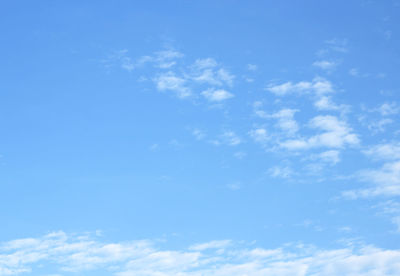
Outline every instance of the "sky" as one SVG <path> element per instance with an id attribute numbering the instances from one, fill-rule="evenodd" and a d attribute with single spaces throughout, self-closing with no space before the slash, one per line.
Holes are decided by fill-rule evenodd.
<path id="1" fill-rule="evenodd" d="M 1 63 L 0 76 L 0 275 L 30 275 L 53 276 L 67 275 L 164 276 L 279 276 L 400 275 L 400 0 L 371 0 L 241 1 L 237 0 L 93 1 L 39 1 L 0 1 Z"/>

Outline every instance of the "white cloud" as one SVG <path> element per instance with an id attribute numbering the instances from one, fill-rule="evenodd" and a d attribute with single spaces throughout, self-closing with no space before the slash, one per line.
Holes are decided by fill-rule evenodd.
<path id="1" fill-rule="evenodd" d="M 334 91 L 332 85 L 329 81 L 322 78 L 314 78 L 313 82 L 312 83 L 312 88 L 316 95 L 323 95 L 327 93 L 330 93 Z"/>
<path id="2" fill-rule="evenodd" d="M 254 102 L 253 103 L 253 108 L 256 109 L 261 108 L 263 105 L 262 101 L 256 101 Z"/>
<path id="3" fill-rule="evenodd" d="M 293 172 L 291 168 L 287 166 L 282 167 L 280 166 L 274 166 L 268 170 L 268 172 L 272 177 L 277 178 L 290 178 L 293 174 Z"/>
<path id="4" fill-rule="evenodd" d="M 400 106 L 395 102 L 386 102 L 374 108 L 367 108 L 363 105 L 361 106 L 362 110 L 366 111 L 370 113 L 379 113 L 382 117 L 373 116 L 373 118 L 369 118 L 366 113 L 360 116 L 359 117 L 360 122 L 370 130 L 371 130 L 373 134 L 380 132 L 385 132 L 387 125 L 394 123 L 392 116 L 396 115 L 400 113 Z"/>
<path id="5" fill-rule="evenodd" d="M 379 120 L 370 122 L 367 126 L 369 130 L 370 130 L 374 133 L 380 132 L 384 132 L 386 130 L 386 126 L 391 124 L 394 122 L 393 120 L 388 118 L 384 118 Z"/>
<path id="6" fill-rule="evenodd" d="M 321 69 L 326 70 L 333 70 L 338 64 L 337 62 L 325 60 L 318 60 L 320 61 L 315 61 L 313 64 L 313 66 L 318 67 Z"/>
<path id="7" fill-rule="evenodd" d="M 155 151 L 159 150 L 160 146 L 159 144 L 156 143 L 152 144 L 149 148 L 150 150 L 154 152 Z"/>
<path id="8" fill-rule="evenodd" d="M 179 98 L 185 98 L 191 95 L 191 92 L 189 88 L 185 86 L 186 82 L 186 80 L 177 76 L 173 72 L 169 71 L 169 72 L 161 74 L 153 80 L 156 84 L 158 90 L 162 91 L 166 91 L 167 90 L 175 92 Z"/>
<path id="9" fill-rule="evenodd" d="M 400 113 L 400 106 L 395 102 L 385 102 L 373 108 L 366 108 L 366 107 L 362 105 L 362 109 L 367 111 L 371 113 L 374 112 L 376 112 L 383 116 L 387 117 L 398 114 Z"/>
<path id="10" fill-rule="evenodd" d="M 212 89 L 207 89 L 209 90 L 204 91 L 201 93 L 208 101 L 213 102 L 220 102 L 234 97 L 235 96 L 231 93 L 225 90 L 221 89 L 216 90 Z"/>
<path id="11" fill-rule="evenodd" d="M 213 144 L 218 146 L 219 145 L 223 144 L 231 146 L 236 146 L 242 143 L 242 141 L 240 137 L 234 132 L 229 130 L 226 131 L 224 131 L 218 138 L 220 139 L 209 141 Z"/>
<path id="12" fill-rule="evenodd" d="M 373 169 L 365 170 L 359 173 L 359 179 L 364 182 L 372 184 L 372 186 L 366 189 L 354 190 L 345 191 L 342 193 L 344 197 L 352 199 L 361 198 L 365 198 L 379 196 L 396 196 L 400 195 L 400 161 L 399 161 L 385 163 L 380 169 Z"/>
<path id="13" fill-rule="evenodd" d="M 264 142 L 268 141 L 269 137 L 267 132 L 266 129 L 262 128 L 256 128 L 258 129 L 254 129 L 249 132 L 250 136 L 252 137 L 255 142 L 262 143 L 266 143 Z"/>
<path id="14" fill-rule="evenodd" d="M 385 214 L 396 214 L 400 215 L 400 202 L 399 202 L 392 200 L 388 200 L 383 202 L 375 206 L 372 207 L 377 208 L 378 208 Z"/>
<path id="15" fill-rule="evenodd" d="M 348 233 L 352 232 L 353 230 L 351 227 L 347 226 L 342 226 L 344 227 L 340 227 L 338 230 L 339 232 Z"/>
<path id="16" fill-rule="evenodd" d="M 392 102 L 393 103 L 384 103 L 375 110 L 382 114 L 380 115 L 386 116 L 398 114 L 400 112 L 400 108 L 396 103 Z"/>
<path id="17" fill-rule="evenodd" d="M 163 69 L 167 69 L 173 67 L 177 62 L 176 60 L 185 56 L 181 53 L 175 50 L 169 49 L 170 50 L 165 50 L 156 52 L 151 56 L 144 56 L 140 57 L 136 63 L 136 66 L 141 66 L 147 63 L 151 63 L 156 67 Z"/>
<path id="18" fill-rule="evenodd" d="M 289 150 L 301 150 L 306 149 L 310 147 L 310 144 L 305 140 L 299 139 L 296 139 L 292 140 L 287 140 L 285 141 L 280 143 L 280 146 Z"/>
<path id="19" fill-rule="evenodd" d="M 232 93 L 228 92 L 224 87 L 232 87 L 234 82 L 235 76 L 219 64 L 212 58 L 196 59 L 190 66 L 181 66 L 179 72 L 172 69 L 184 55 L 180 52 L 172 49 L 162 50 L 149 55 L 142 56 L 135 60 L 128 56 L 128 50 L 124 49 L 115 53 L 102 62 L 107 68 L 116 65 L 116 64 L 126 70 L 131 71 L 147 64 L 149 64 L 158 69 L 153 77 L 140 76 L 140 80 L 143 81 L 150 79 L 156 84 L 156 88 L 160 91 L 174 91 L 179 98 L 186 98 L 192 95 L 198 89 L 204 90 L 202 95 L 211 102 L 219 102 L 234 97 Z"/>
<path id="20" fill-rule="evenodd" d="M 207 58 L 203 59 L 198 59 L 194 62 L 193 67 L 194 67 L 198 70 L 202 70 L 203 69 L 216 67 L 218 64 L 214 59 L 210 58 Z"/>
<path id="21" fill-rule="evenodd" d="M 184 276 L 199 276 L 203 275 L 224 276 L 241 276 L 245 275 L 258 276 L 311 276 L 322 275 L 331 276 L 354 275 L 372 276 L 379 275 L 398 275 L 400 271 L 400 250 L 394 250 L 382 249 L 371 246 L 351 247 L 325 250 L 301 244 L 286 245 L 281 247 L 270 249 L 253 246 L 247 247 L 228 240 L 212 241 L 190 246 L 186 249 L 178 250 L 158 249 L 154 243 L 149 241 L 129 241 L 121 243 L 102 242 L 89 235 L 78 236 L 68 235 L 62 232 L 56 232 L 37 238 L 14 240 L 0 244 L 0 275 L 7 275 L 40 274 L 38 267 L 44 268 L 54 275 L 63 274 L 64 271 L 81 274 L 99 271 L 118 276 L 140 275 L 147 276 L 167 276 L 171 275 Z"/>
<path id="22" fill-rule="evenodd" d="M 261 118 L 266 119 L 271 118 L 269 117 L 271 116 L 264 111 L 259 109 L 263 106 L 263 103 L 261 101 L 257 101 L 253 103 L 253 107 L 255 115 Z"/>
<path id="23" fill-rule="evenodd" d="M 336 105 L 331 101 L 331 97 L 325 96 L 320 98 L 313 104 L 318 108 L 316 109 L 323 110 L 327 110 L 336 109 Z"/>
<path id="24" fill-rule="evenodd" d="M 273 93 L 278 96 L 282 96 L 295 92 L 302 92 L 306 90 L 310 90 L 311 86 L 309 82 L 300 82 L 296 84 L 294 84 L 291 82 L 287 82 L 279 85 L 271 85 L 267 87 L 267 90 Z"/>
<path id="25" fill-rule="evenodd" d="M 189 250 L 198 251 L 203 251 L 209 249 L 218 249 L 225 248 L 231 245 L 232 243 L 232 241 L 228 240 L 217 240 L 215 241 L 208 242 L 206 243 L 196 244 L 189 247 Z"/>
<path id="26" fill-rule="evenodd" d="M 241 189 L 241 186 L 239 182 L 233 182 L 235 183 L 230 183 L 226 185 L 228 189 L 229 188 L 231 190 L 235 191 Z"/>
<path id="27" fill-rule="evenodd" d="M 316 101 L 314 102 L 314 106 L 319 110 L 334 110 L 344 112 L 348 112 L 349 108 L 349 106 L 347 105 L 341 104 L 343 105 L 338 105 L 333 102 L 330 96 L 320 96 L 322 97 L 318 97 Z"/>
<path id="28" fill-rule="evenodd" d="M 322 161 L 330 163 L 335 164 L 339 162 L 340 162 L 340 152 L 336 150 L 328 150 L 330 151 L 326 151 L 319 154 L 318 156 Z"/>
<path id="29" fill-rule="evenodd" d="M 253 105 L 255 115 L 261 118 L 266 119 L 277 119 L 278 121 L 276 125 L 276 127 L 280 128 L 283 131 L 288 135 L 293 135 L 298 131 L 299 127 L 297 123 L 294 119 L 294 114 L 299 111 L 296 109 L 284 108 L 277 112 L 272 114 L 268 114 L 268 113 L 260 109 L 262 107 L 262 103 L 260 102 L 254 102 Z"/>
<path id="30" fill-rule="evenodd" d="M 299 110 L 291 109 L 283 109 L 278 112 L 271 115 L 272 116 L 269 117 L 278 119 L 278 121 L 277 126 L 288 134 L 291 135 L 295 134 L 298 130 L 299 128 L 297 122 L 293 119 L 295 113 Z"/>
<path id="31" fill-rule="evenodd" d="M 162 63 L 162 62 L 179 58 L 182 58 L 184 55 L 178 51 L 169 49 L 170 50 L 167 50 L 159 51 L 155 53 L 156 59 L 157 61 Z"/>
<path id="32" fill-rule="evenodd" d="M 349 52 L 348 51 L 347 45 L 348 43 L 347 39 L 341 39 L 336 38 L 332 39 L 325 41 L 325 44 L 327 44 L 330 50 L 343 53 Z"/>
<path id="33" fill-rule="evenodd" d="M 233 85 L 233 81 L 235 77 L 235 76 L 231 74 L 226 70 L 222 68 L 217 71 L 217 75 L 220 80 L 224 82 L 228 85 L 231 86 Z"/>
<path id="34" fill-rule="evenodd" d="M 368 149 L 363 151 L 367 156 L 369 156 L 374 159 L 389 160 L 395 160 L 400 159 L 400 142 L 394 142 L 392 143 L 380 144 L 373 146 Z"/>
<path id="35" fill-rule="evenodd" d="M 400 216 L 396 216 L 398 217 L 393 217 L 391 221 L 392 221 L 392 223 L 396 225 L 397 229 L 396 228 L 397 232 L 400 232 Z"/>
<path id="36" fill-rule="evenodd" d="M 225 69 L 221 68 L 215 68 L 218 64 L 212 59 L 204 59 L 202 60 L 198 60 L 191 66 L 192 70 L 191 74 L 187 74 L 187 77 L 196 82 L 201 83 L 209 84 L 215 86 L 221 86 L 226 85 L 232 87 L 235 76 L 230 73 Z"/>
<path id="37" fill-rule="evenodd" d="M 240 144 L 242 142 L 240 138 L 232 131 L 227 131 L 223 133 L 222 137 L 228 144 L 229 145 L 234 146 Z"/>
<path id="38" fill-rule="evenodd" d="M 334 91 L 331 82 L 323 78 L 317 77 L 310 82 L 306 81 L 302 81 L 297 83 L 288 82 L 278 85 L 268 85 L 267 90 L 273 93 L 278 96 L 284 96 L 290 94 L 297 93 L 301 94 L 305 93 L 309 93 L 311 92 L 317 95 L 323 95 L 328 93 L 332 93 Z"/>
<path id="39" fill-rule="evenodd" d="M 128 56 L 128 50 L 126 49 L 117 51 L 110 56 L 102 63 L 109 67 L 113 65 L 119 65 L 123 69 L 128 70 L 126 71 L 131 71 L 135 69 L 148 63 L 152 63 L 156 67 L 165 69 L 173 66 L 176 64 L 176 60 L 183 57 L 183 54 L 177 51 L 169 49 L 170 50 L 165 50 L 156 52 L 152 55 L 148 56 L 149 55 L 142 56 L 136 60 Z"/>
<path id="40" fill-rule="evenodd" d="M 359 143 L 359 140 L 356 134 L 352 133 L 352 129 L 348 127 L 346 123 L 337 119 L 337 117 L 328 115 L 324 116 L 319 116 L 315 117 L 311 120 L 310 125 L 313 128 L 324 130 L 325 132 L 321 134 L 314 136 L 309 139 L 309 143 L 315 146 L 340 147 L 343 147 L 345 144 L 354 145 Z"/>
<path id="41" fill-rule="evenodd" d="M 192 78 L 194 81 L 202 83 L 202 82 L 207 83 L 213 85 L 220 85 L 222 84 L 219 80 L 215 79 L 213 70 L 211 69 L 207 69 L 203 71 L 199 74 L 195 76 Z"/>
<path id="42" fill-rule="evenodd" d="M 353 68 L 349 70 L 349 74 L 352 76 L 359 76 L 359 74 L 360 74 L 358 69 L 357 68 Z"/>
<path id="43" fill-rule="evenodd" d="M 254 64 L 248 64 L 247 66 L 247 70 L 252 71 L 256 71 L 258 68 L 258 66 Z"/>
<path id="44" fill-rule="evenodd" d="M 389 216 L 391 221 L 396 227 L 396 231 L 400 233 L 400 203 L 394 200 L 387 200 L 375 206 L 373 206 L 373 208 L 377 208 L 379 210 L 378 214 L 386 216 Z"/>
<path id="45" fill-rule="evenodd" d="M 128 51 L 127 49 L 124 49 L 117 51 L 112 54 L 107 58 L 104 60 L 102 60 L 103 65 L 108 68 L 114 66 L 120 66 L 121 68 L 130 72 L 136 68 L 136 64 L 135 63 L 128 55 Z"/>
<path id="46" fill-rule="evenodd" d="M 157 67 L 164 69 L 166 69 L 174 66 L 176 63 L 175 59 L 183 57 L 183 56 L 184 55 L 179 52 L 171 50 L 166 50 L 168 51 L 161 51 L 156 53 L 156 56 L 154 60 Z"/>
<path id="47" fill-rule="evenodd" d="M 157 86 L 157 89 L 161 91 L 169 90 L 175 92 L 179 98 L 185 98 L 192 95 L 192 89 L 201 84 L 206 84 L 214 86 L 232 86 L 234 77 L 229 72 L 222 68 L 216 68 L 218 65 L 214 59 L 208 58 L 204 59 L 199 59 L 195 61 L 193 65 L 189 66 L 189 72 L 184 72 L 179 75 L 172 71 L 164 72 L 160 73 L 157 77 L 153 79 Z M 211 102 L 220 102 L 234 97 L 233 94 L 224 89 L 209 88 L 200 94 Z M 157 61 L 161 64 L 165 65 L 161 68 L 169 68 L 171 58 L 175 58 L 180 57 L 180 53 L 168 51 L 160 52 L 159 51 Z"/>
<path id="48" fill-rule="evenodd" d="M 322 133 L 312 136 L 307 139 L 302 139 L 288 140 L 280 143 L 281 146 L 290 150 L 296 150 L 312 148 L 319 147 L 338 148 L 342 148 L 346 145 L 356 145 L 360 142 L 356 134 L 352 133 L 352 129 L 343 121 L 340 121 L 336 116 L 325 115 L 327 116 L 317 116 L 312 119 L 308 125 L 312 128 L 319 129 L 323 131 Z"/>
<path id="49" fill-rule="evenodd" d="M 242 159 L 247 156 L 246 152 L 240 151 L 236 152 L 235 152 L 233 156 L 238 159 Z"/>
<path id="50" fill-rule="evenodd" d="M 205 138 L 206 134 L 205 135 L 204 131 L 201 130 L 196 128 L 197 129 L 193 129 L 192 134 L 196 139 L 197 140 L 203 140 Z"/>

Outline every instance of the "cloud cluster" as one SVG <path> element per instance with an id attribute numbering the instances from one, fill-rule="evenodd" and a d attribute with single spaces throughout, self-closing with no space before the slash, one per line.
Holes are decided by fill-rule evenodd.
<path id="1" fill-rule="evenodd" d="M 234 97 L 234 95 L 226 89 L 232 87 L 234 78 L 228 71 L 222 68 L 218 68 L 217 62 L 210 58 L 205 59 L 198 59 L 191 65 L 184 69 L 183 73 L 179 74 L 171 71 L 165 72 L 161 72 L 157 77 L 153 79 L 158 90 L 163 91 L 165 90 L 165 80 L 169 81 L 168 82 L 167 90 L 175 91 L 179 98 L 185 98 L 193 95 L 196 90 L 203 89 L 203 91 L 199 94 L 204 97 L 208 102 L 219 103 Z"/>
<path id="2" fill-rule="evenodd" d="M 233 85 L 235 76 L 221 66 L 218 62 L 211 58 L 197 59 L 188 65 L 181 61 L 184 56 L 181 52 L 171 49 L 156 52 L 151 55 L 146 55 L 135 59 L 128 56 L 128 50 L 124 49 L 116 52 L 108 58 L 102 62 L 107 68 L 113 66 L 117 65 L 130 72 L 147 65 L 151 65 L 156 69 L 156 73 L 149 77 L 142 77 L 143 80 L 151 79 L 154 83 L 158 91 L 175 93 L 176 96 L 181 99 L 201 96 L 208 101 L 214 103 L 220 103 L 234 97 L 234 94 L 228 91 Z"/>
<path id="3" fill-rule="evenodd" d="M 320 77 L 316 77 L 311 81 L 302 81 L 295 83 L 290 82 L 286 82 L 282 84 L 276 85 L 269 85 L 267 88 L 268 91 L 274 94 L 279 97 L 285 96 L 293 94 L 302 95 L 309 95 L 312 99 L 314 101 L 314 105 L 317 110 L 324 111 L 331 111 L 348 112 L 350 107 L 347 105 L 341 104 L 339 105 L 333 102 L 331 94 L 335 91 L 331 82 L 326 79 Z M 321 66 L 323 64 L 318 64 Z"/>
<path id="4" fill-rule="evenodd" d="M 305 149 L 322 147 L 335 148 L 342 148 L 347 145 L 356 145 L 360 142 L 358 137 L 347 124 L 346 122 L 339 120 L 336 116 L 327 115 L 323 116 L 321 115 L 317 116 L 310 120 L 309 125 L 311 128 L 316 129 L 322 131 L 321 133 L 315 135 L 308 138 L 304 138 L 287 140 L 280 143 L 281 147 L 291 150 L 301 150 Z"/>
<path id="5" fill-rule="evenodd" d="M 156 88 L 160 91 L 170 91 L 175 92 L 178 98 L 186 98 L 192 96 L 197 96 L 196 91 L 203 90 L 198 94 L 211 103 L 219 103 L 232 98 L 235 96 L 227 90 L 233 86 L 233 82 L 235 77 L 222 67 L 212 58 L 207 58 L 203 59 L 197 59 L 193 64 L 184 67 L 180 69 L 180 72 L 174 71 L 160 71 L 157 76 L 153 78 Z M 170 68 L 168 67 L 159 67 L 162 68 Z"/>
<path id="6" fill-rule="evenodd" d="M 194 245 L 182 250 L 175 250 L 159 249 L 152 241 L 131 241 L 120 243 L 107 243 L 88 235 L 76 236 L 67 234 L 63 232 L 54 232 L 39 238 L 29 238 L 9 241 L 0 245 L 0 275 L 22 275 L 26 273 L 39 274 L 44 271 L 58 274 L 68 272 L 83 274 L 90 271 L 103 271 L 111 275 L 124 276 L 136 275 L 151 276 L 170 276 L 175 275 L 188 276 L 212 275 L 216 276 L 255 275 L 265 276 L 322 275 L 332 276 L 351 275 L 397 275 L 400 271 L 400 251 L 382 249 L 371 246 L 362 246 L 358 248 L 348 248 L 325 250 L 301 244 L 294 244 L 272 249 L 267 249 L 253 246 L 247 247 L 228 240 L 214 241 Z"/>

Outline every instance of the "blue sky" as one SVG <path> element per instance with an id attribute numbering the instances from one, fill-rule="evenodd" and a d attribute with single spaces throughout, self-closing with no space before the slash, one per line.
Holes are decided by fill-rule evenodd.
<path id="1" fill-rule="evenodd" d="M 1 54 L 0 143 L 0 275 L 176 275 L 189 276 L 212 275 L 400 275 L 400 108 L 399 1 L 224 1 L 121 1 L 1 1 L 0 6 Z"/>

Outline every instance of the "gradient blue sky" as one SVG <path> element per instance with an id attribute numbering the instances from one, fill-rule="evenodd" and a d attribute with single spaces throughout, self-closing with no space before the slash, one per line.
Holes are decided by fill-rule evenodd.
<path id="1" fill-rule="evenodd" d="M 0 226 L 0 275 L 217 275 L 400 275 L 400 96 L 400 1 L 355 0 L 351 1 L 122 1 L 6 1 L 0 3 L 1 56 L 0 109 Z"/>

